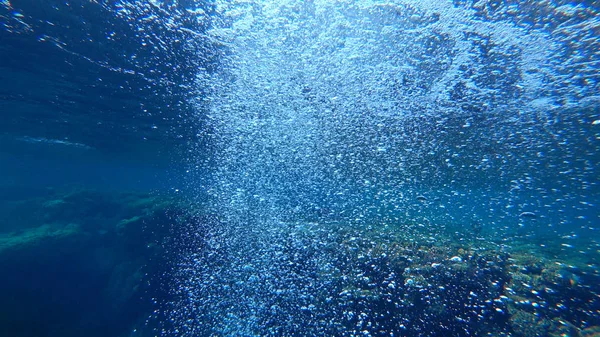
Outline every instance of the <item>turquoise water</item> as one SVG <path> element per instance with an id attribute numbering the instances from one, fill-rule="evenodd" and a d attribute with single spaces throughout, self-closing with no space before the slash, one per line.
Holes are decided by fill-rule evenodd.
<path id="1" fill-rule="evenodd" d="M 599 216 L 600 126 L 598 4 L 594 1 L 124 1 L 7 1 L 0 1 L 0 269 L 0 335 L 14 336 L 594 336 L 600 333 Z"/>

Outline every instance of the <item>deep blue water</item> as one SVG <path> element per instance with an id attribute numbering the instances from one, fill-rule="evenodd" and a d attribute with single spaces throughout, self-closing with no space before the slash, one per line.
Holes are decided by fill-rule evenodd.
<path id="1" fill-rule="evenodd" d="M 0 336 L 533 336 L 593 336 L 600 331 L 600 227 L 600 182 L 600 75 L 599 4 L 595 1 L 159 1 L 78 1 L 1 0 L 0 5 L 0 295 Z"/>

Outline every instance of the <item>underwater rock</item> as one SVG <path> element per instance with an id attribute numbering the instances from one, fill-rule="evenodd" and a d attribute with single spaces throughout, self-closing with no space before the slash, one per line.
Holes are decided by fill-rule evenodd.
<path id="1" fill-rule="evenodd" d="M 126 193 L 102 193 L 86 190 L 79 190 L 62 193 L 54 191 L 42 196 L 11 201 L 26 213 L 22 216 L 4 215 L 4 219 L 16 221 L 0 231 L 0 304 L 0 336 L 47 336 L 74 337 L 83 335 L 100 337 L 125 335 L 139 322 L 143 322 L 154 308 L 149 296 L 159 298 L 166 295 L 160 285 L 169 267 L 169 254 L 163 247 L 173 232 L 172 227 L 178 218 L 185 219 L 184 212 L 177 201 L 140 194 Z"/>
<path id="2" fill-rule="evenodd" d="M 600 337 L 600 326 L 593 326 L 582 330 L 580 333 L 581 337 Z"/>
<path id="3" fill-rule="evenodd" d="M 591 281 L 574 269 L 520 248 L 515 249 L 475 241 L 468 243 L 456 239 L 452 232 L 437 235 L 433 241 L 425 228 L 417 226 L 362 226 L 345 223 L 310 223 L 281 226 L 267 234 L 263 248 L 236 247 L 229 258 L 220 245 L 214 251 L 202 245 L 190 245 L 195 257 L 184 269 L 189 272 L 193 290 L 197 284 L 213 291 L 205 293 L 189 314 L 174 317 L 184 325 L 192 314 L 200 322 L 214 322 L 238 309 L 237 304 L 227 303 L 204 306 L 203 298 L 247 296 L 258 309 L 250 314 L 242 310 L 234 314 L 243 319 L 251 319 L 258 328 L 249 334 L 262 335 L 266 326 L 273 335 L 316 335 L 347 336 L 369 335 L 430 336 L 552 336 L 566 329 L 560 322 L 570 322 L 576 331 L 585 326 L 584 319 L 595 325 L 597 320 L 590 316 L 598 306 L 590 294 Z M 223 331 L 207 324 L 189 334 L 220 335 Z M 215 270 L 220 272 L 230 263 L 241 266 L 239 271 L 211 278 Z M 190 300 L 184 287 L 180 294 L 183 304 Z M 578 282 L 564 281 L 578 274 Z M 257 256 L 267 264 L 257 266 Z M 572 298 L 571 302 L 564 301 L 566 296 Z"/>
<path id="4" fill-rule="evenodd" d="M 511 311 L 511 315 L 509 321 L 510 327 L 515 337 L 541 337 L 548 336 L 552 323 L 544 318 L 541 318 L 531 313 L 519 310 Z"/>
<path id="5" fill-rule="evenodd" d="M 417 336 L 424 330 L 430 336 L 445 336 L 460 335 L 464 330 L 482 334 L 494 331 L 502 331 L 506 316 L 504 303 L 488 300 L 500 297 L 505 279 L 505 263 L 494 255 L 483 253 L 478 256 L 472 255 L 459 263 L 450 260 L 457 248 L 451 246 L 423 245 L 415 249 L 411 243 L 402 244 L 402 239 L 383 236 L 376 239 L 356 233 L 352 242 L 343 242 L 332 261 L 344 261 L 337 267 L 341 272 L 334 284 L 352 284 L 354 289 L 361 289 L 368 292 L 369 296 L 361 296 L 359 291 L 342 291 L 344 301 L 329 300 L 330 312 L 353 311 L 354 315 L 342 321 L 343 329 L 336 334 L 352 336 L 368 330 L 371 335 L 390 334 L 405 336 Z M 355 249 L 344 249 L 347 244 Z"/>
<path id="6" fill-rule="evenodd" d="M 509 305 L 512 311 L 527 312 L 534 315 L 541 320 L 563 322 L 559 324 L 553 324 L 548 334 L 559 336 L 564 333 L 571 335 L 583 327 L 600 324 L 600 316 L 596 315 L 600 307 L 600 299 L 597 295 L 600 278 L 596 272 L 592 270 L 587 271 L 558 261 L 548 260 L 532 254 L 516 253 L 511 259 L 511 278 L 507 286 L 507 296 L 512 300 Z"/>
<path id="7" fill-rule="evenodd" d="M 183 261 L 193 280 L 211 291 L 197 295 L 200 300 L 214 296 L 245 296 L 262 301 L 259 310 L 250 314 L 257 326 L 270 328 L 274 335 L 314 335 L 320 333 L 335 336 L 378 335 L 423 336 L 464 336 L 466 332 L 476 336 L 557 336 L 575 331 L 590 337 L 598 332 L 590 327 L 600 325 L 596 316 L 599 300 L 593 291 L 597 277 L 588 270 L 522 251 L 513 252 L 473 242 L 456 241 L 453 235 L 437 235 L 433 241 L 430 234 L 408 233 L 392 226 L 367 228 L 345 224 L 289 224 L 269 233 L 275 238 L 266 241 L 267 250 L 246 250 L 252 247 L 229 246 L 219 239 L 220 221 L 214 217 L 186 214 L 176 201 L 135 194 L 97 195 L 88 191 L 78 198 L 67 195 L 52 195 L 31 202 L 54 210 L 51 223 L 45 224 L 47 217 L 19 232 L 3 233 L 0 237 L 0 267 L 9 276 L 0 279 L 0 288 L 12 292 L 0 291 L 0 299 L 7 309 L 0 310 L 0 331 L 19 331 L 21 335 L 41 335 L 43 331 L 66 325 L 59 336 L 76 337 L 78 328 L 66 320 L 82 322 L 93 329 L 92 337 L 117 336 L 136 326 L 143 328 L 143 321 L 154 308 L 149 299 L 150 294 L 159 302 L 168 302 L 179 295 L 182 301 L 191 301 L 185 287 L 174 294 L 161 286 L 168 283 L 163 276 L 172 274 L 170 256 L 178 251 L 193 252 L 191 261 Z M 192 312 L 204 322 L 214 322 L 230 312 L 233 303 L 223 302 L 220 310 Z M 240 269 L 216 279 L 202 277 L 238 264 Z M 194 331 L 202 335 L 215 335 L 214 327 L 207 325 Z M 88 204 L 99 200 L 106 209 L 99 210 Z M 76 207 L 81 203 L 82 211 L 59 210 L 65 207 Z M 269 262 L 266 266 L 257 265 L 256 255 Z M 95 308 L 87 313 L 78 309 L 81 305 Z M 25 316 L 38 327 L 17 320 Z M 428 231 L 415 225 L 416 230 Z"/>

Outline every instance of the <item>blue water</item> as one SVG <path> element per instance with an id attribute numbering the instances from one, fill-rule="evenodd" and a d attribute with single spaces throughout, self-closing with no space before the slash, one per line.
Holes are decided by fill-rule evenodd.
<path id="1" fill-rule="evenodd" d="M 0 335 L 16 336 L 593 336 L 600 331 L 599 263 L 600 77 L 599 3 L 592 1 L 174 1 L 76 1 L 2 0 L 0 4 L 0 246 L 2 309 Z"/>

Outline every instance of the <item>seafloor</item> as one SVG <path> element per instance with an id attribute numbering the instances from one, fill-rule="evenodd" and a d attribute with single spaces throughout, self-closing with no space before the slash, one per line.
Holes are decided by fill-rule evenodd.
<path id="1" fill-rule="evenodd" d="M 284 222 L 273 238 L 271 266 L 284 274 L 290 288 L 264 294 L 272 310 L 258 314 L 257 335 L 310 335 L 351 336 L 363 334 L 405 336 L 600 336 L 600 275 L 595 264 L 599 253 L 598 242 L 584 242 L 590 251 L 544 249 L 558 245 L 545 239 L 538 242 L 533 238 L 497 239 L 462 228 L 447 228 L 432 235 L 428 227 L 417 223 L 360 225 L 335 222 Z M 219 219 L 210 215 L 189 214 L 189 204 L 177 199 L 137 193 L 45 189 L 36 191 L 6 191 L 0 210 L 0 336 L 129 336 L 136 329 L 138 335 L 160 335 L 162 317 L 155 312 L 169 312 L 164 303 L 178 303 L 179 292 L 171 290 L 181 257 L 176 250 L 182 246 L 182 232 L 194 227 L 193 222 Z M 196 237 L 186 251 L 209 249 Z M 207 335 L 219 335 L 208 325 L 198 331 Z M 280 293 L 293 290 L 302 292 L 305 296 L 285 296 Z M 211 225 L 197 232 L 210 236 Z M 275 282 L 263 273 L 261 283 Z"/>
<path id="2" fill-rule="evenodd" d="M 87 190 L 60 191 L 48 188 L 42 190 L 4 189 L 0 206 L 0 303 L 0 336 L 117 336 L 128 335 L 134 325 L 139 324 L 153 309 L 148 295 L 160 296 L 161 288 L 157 276 L 163 275 L 168 268 L 167 257 L 161 245 L 169 236 L 170 216 L 177 205 L 171 200 L 138 193 L 103 193 Z"/>

